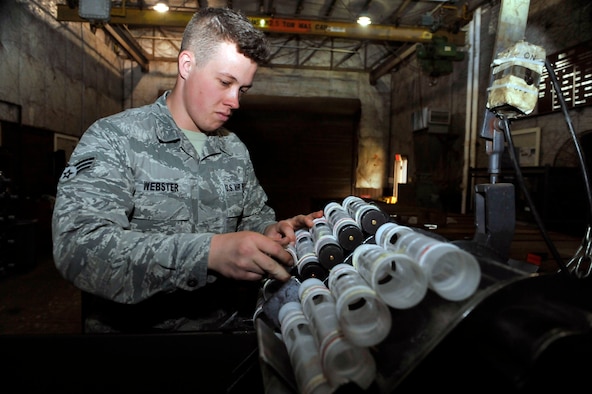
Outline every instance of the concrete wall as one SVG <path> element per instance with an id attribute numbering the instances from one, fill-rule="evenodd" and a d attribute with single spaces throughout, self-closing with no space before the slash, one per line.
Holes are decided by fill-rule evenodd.
<path id="1" fill-rule="evenodd" d="M 12 106 L 22 107 L 22 124 L 78 137 L 96 118 L 122 110 L 123 99 L 122 78 L 122 61 L 105 42 L 102 29 L 92 33 L 87 24 L 61 24 L 56 21 L 55 1 L 33 1 L 3 0 L 0 4 L 0 98 L 4 103 L 0 108 L 0 120 L 15 121 Z"/>

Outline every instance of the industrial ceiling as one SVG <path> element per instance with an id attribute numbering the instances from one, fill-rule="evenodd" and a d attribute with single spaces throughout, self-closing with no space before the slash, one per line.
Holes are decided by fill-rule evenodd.
<path id="1" fill-rule="evenodd" d="M 413 54 L 417 43 L 430 43 L 436 37 L 444 37 L 446 42 L 459 47 L 465 46 L 465 34 L 463 27 L 472 19 L 472 13 L 477 6 L 467 0 L 217 0 L 168 0 L 169 11 L 162 14 L 152 9 L 157 0 L 121 1 L 100 0 L 106 3 L 108 18 L 100 20 L 81 17 L 80 10 L 90 1 L 96 6 L 98 0 L 67 0 L 58 5 L 58 21 L 89 23 L 98 28 L 102 28 L 116 43 L 121 55 L 136 61 L 144 71 L 148 71 L 150 61 L 176 61 L 184 26 L 196 10 L 203 7 L 228 7 L 240 10 L 252 20 L 253 24 L 268 34 L 272 47 L 272 54 L 267 65 L 272 67 L 304 68 L 326 70 L 370 72 L 370 83 L 391 71 L 403 60 Z M 372 25 L 362 26 L 355 22 L 360 15 L 368 15 L 372 20 Z"/>

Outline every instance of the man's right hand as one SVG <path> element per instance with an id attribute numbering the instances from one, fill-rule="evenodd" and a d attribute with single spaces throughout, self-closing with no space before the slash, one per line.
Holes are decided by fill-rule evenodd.
<path id="1" fill-rule="evenodd" d="M 217 234 L 212 237 L 208 262 L 208 267 L 226 277 L 239 280 L 248 280 L 255 281 L 268 277 L 286 281 L 292 276 L 287 269 L 294 264 L 291 254 L 285 250 L 281 244 L 262 234 L 250 231 L 242 231 L 233 233 Z"/>

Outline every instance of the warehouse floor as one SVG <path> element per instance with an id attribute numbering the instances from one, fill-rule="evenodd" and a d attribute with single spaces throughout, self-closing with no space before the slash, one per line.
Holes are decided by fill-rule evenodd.
<path id="1" fill-rule="evenodd" d="M 41 256 L 35 266 L 25 272 L 13 272 L 0 279 L 0 333 L 5 334 L 75 334 L 81 332 L 81 310 L 80 291 L 61 277 L 56 269 L 50 256 Z"/>

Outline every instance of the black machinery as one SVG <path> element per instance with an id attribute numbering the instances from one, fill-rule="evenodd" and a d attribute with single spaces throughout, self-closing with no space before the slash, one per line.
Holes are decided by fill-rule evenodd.
<path id="1" fill-rule="evenodd" d="M 476 185 L 475 232 L 473 239 L 451 242 L 474 255 L 478 259 L 481 270 L 481 281 L 476 292 L 469 299 L 453 302 L 445 300 L 430 291 L 415 308 L 393 311 L 391 334 L 379 344 L 371 348 L 377 367 L 375 380 L 370 387 L 361 388 L 355 384 L 334 388 L 334 392 L 406 393 L 436 388 L 467 391 L 472 390 L 523 392 L 581 389 L 589 384 L 586 377 L 588 367 L 592 365 L 592 295 L 590 251 L 590 226 L 574 258 L 565 264 L 548 238 L 539 218 L 537 223 L 560 269 L 556 274 L 532 274 L 508 257 L 515 227 L 515 200 L 513 184 L 500 182 L 500 161 L 506 143 L 520 181 L 520 170 L 511 138 L 510 121 L 533 110 L 537 100 L 539 79 L 545 66 L 556 83 L 551 65 L 546 62 L 543 49 L 523 41 L 530 1 L 518 0 L 505 0 L 501 6 L 488 103 L 480 136 L 485 139 L 489 163 L 490 183 Z M 256 319 L 261 365 L 265 383 L 279 393 L 297 393 L 299 385 L 295 379 L 285 345 L 278 334 L 277 320 Z M 297 284 L 289 282 L 271 296 L 266 304 L 268 317 L 275 315 L 282 304 L 294 300 Z M 590 182 L 581 157 L 589 205 L 592 210 Z M 568 125 L 576 143 L 568 113 L 564 110 Z M 534 205 L 530 200 L 534 215 L 538 219 Z"/>

